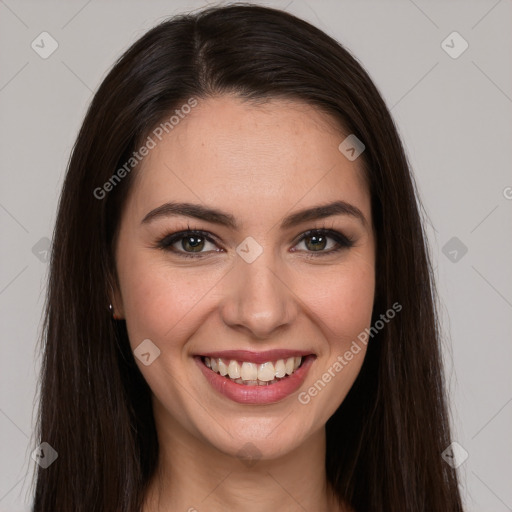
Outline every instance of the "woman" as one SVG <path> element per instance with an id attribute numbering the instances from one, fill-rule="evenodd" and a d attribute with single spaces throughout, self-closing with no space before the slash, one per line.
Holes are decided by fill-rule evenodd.
<path id="1" fill-rule="evenodd" d="M 235 5 L 172 18 L 149 31 L 121 57 L 95 94 L 74 148 L 62 192 L 55 229 L 46 312 L 38 436 L 59 454 L 49 468 L 38 467 L 33 512 L 68 511 L 283 510 L 334 511 L 462 511 L 456 473 L 440 456 L 451 442 L 442 371 L 432 275 L 413 182 L 399 137 L 385 104 L 365 71 L 343 47 L 318 29 L 282 11 L 251 5 Z"/>

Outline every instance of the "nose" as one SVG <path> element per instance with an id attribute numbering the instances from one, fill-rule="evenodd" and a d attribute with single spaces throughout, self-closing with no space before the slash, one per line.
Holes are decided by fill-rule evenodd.
<path id="1" fill-rule="evenodd" d="M 224 285 L 225 296 L 220 309 L 223 322 L 230 327 L 239 331 L 243 331 L 252 338 L 261 340 L 271 338 L 279 330 L 284 330 L 288 326 L 292 324 L 298 313 L 298 306 L 297 299 L 292 290 L 292 283 L 288 282 L 285 272 L 277 265 L 269 251 L 264 251 L 253 263 L 248 263 L 241 258 L 237 258 L 236 265 L 226 278 Z"/>

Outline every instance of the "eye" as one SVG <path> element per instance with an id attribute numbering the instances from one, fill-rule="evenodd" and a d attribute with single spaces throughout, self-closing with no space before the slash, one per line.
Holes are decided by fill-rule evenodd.
<path id="1" fill-rule="evenodd" d="M 189 229 L 167 235 L 158 242 L 157 247 L 177 254 L 181 257 L 194 258 L 203 257 L 206 253 L 213 252 L 223 252 L 218 247 L 216 242 L 207 232 Z M 294 247 L 294 252 L 301 243 L 304 243 L 305 252 L 310 253 L 317 253 L 310 256 L 322 256 L 334 253 L 353 246 L 354 241 L 337 231 L 329 229 L 314 229 L 303 233 Z M 208 244 L 213 246 L 208 250 Z"/>
<path id="2" fill-rule="evenodd" d="M 351 248 L 355 242 L 338 231 L 327 229 L 316 229 L 314 230 L 310 230 L 302 234 L 296 247 L 303 243 L 306 248 L 306 252 L 319 253 L 314 256 L 321 256 L 334 253 L 346 248 Z M 328 240 L 334 241 L 330 245 Z M 327 248 L 330 250 L 325 250 Z"/>
<path id="3" fill-rule="evenodd" d="M 207 252 L 214 250 L 216 246 L 214 240 L 206 233 L 202 231 L 190 230 L 186 230 L 168 235 L 158 242 L 158 247 L 170 251 L 178 253 L 182 256 L 187 257 L 198 257 Z M 213 248 L 207 251 L 203 251 L 208 244 L 212 244 Z"/>

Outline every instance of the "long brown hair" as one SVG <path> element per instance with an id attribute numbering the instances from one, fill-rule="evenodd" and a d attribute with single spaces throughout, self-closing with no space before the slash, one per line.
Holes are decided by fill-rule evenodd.
<path id="1" fill-rule="evenodd" d="M 124 321 L 113 321 L 108 309 L 113 284 L 117 282 L 113 249 L 124 202 L 136 171 L 129 172 L 100 199 L 96 193 L 129 158 L 152 129 L 190 97 L 199 98 L 228 93 L 253 100 L 282 97 L 304 101 L 329 114 L 367 146 L 360 158 L 368 178 L 377 246 L 374 321 L 397 301 L 403 308 L 398 316 L 371 339 L 361 371 L 346 398 L 326 425 L 327 444 L 326 459 L 327 478 L 338 496 L 359 512 L 462 512 L 456 472 L 441 459 L 441 452 L 450 444 L 449 421 L 444 385 L 433 275 L 419 209 L 416 188 L 395 126 L 382 98 L 364 69 L 339 43 L 315 27 L 283 11 L 254 5 L 237 4 L 174 17 L 151 29 L 120 57 L 94 96 L 73 149 L 61 195 L 54 233 L 42 339 L 43 356 L 36 442 L 48 442 L 58 453 L 58 459 L 47 468 L 37 467 L 33 512 L 138 512 L 159 456 L 149 388 L 133 359 Z"/>

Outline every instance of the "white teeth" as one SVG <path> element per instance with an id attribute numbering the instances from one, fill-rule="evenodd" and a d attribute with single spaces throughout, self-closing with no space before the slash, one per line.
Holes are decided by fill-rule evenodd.
<path id="1" fill-rule="evenodd" d="M 293 357 L 289 357 L 291 358 L 286 359 L 285 366 L 285 370 L 287 375 L 290 375 L 293 371 L 294 370 L 295 358 Z M 213 370 L 213 365 L 212 368 Z"/>
<path id="2" fill-rule="evenodd" d="M 229 377 L 232 379 L 236 379 L 240 378 L 241 374 L 241 370 L 240 366 L 237 361 L 233 360 L 232 359 L 229 363 L 228 369 Z"/>
<path id="3" fill-rule="evenodd" d="M 286 373 L 286 368 L 285 363 L 283 359 L 279 359 L 274 366 L 275 370 L 275 376 L 279 378 L 281 378 L 285 377 Z"/>
<path id="4" fill-rule="evenodd" d="M 260 364 L 258 370 L 257 376 L 260 381 L 270 381 L 274 379 L 275 375 L 275 371 L 273 363 L 269 362 L 265 362 L 267 363 Z"/>
<path id="5" fill-rule="evenodd" d="M 218 366 L 219 372 L 221 376 L 224 376 L 228 374 L 228 367 L 224 362 L 223 360 L 219 358 L 217 361 L 218 362 Z"/>
<path id="6" fill-rule="evenodd" d="M 241 378 L 246 381 L 255 380 L 258 378 L 258 372 L 257 365 L 253 363 L 247 362 L 243 362 L 242 366 L 241 367 Z"/>
<path id="7" fill-rule="evenodd" d="M 274 362 L 266 362 L 262 364 L 258 364 L 249 362 L 240 362 L 233 360 L 228 361 L 220 358 L 213 358 L 205 357 L 204 362 L 206 366 L 222 376 L 226 376 L 240 384 L 253 385 L 265 385 L 272 384 L 285 377 L 292 374 L 300 365 L 302 361 L 302 356 L 298 356 L 285 359 L 280 359 Z"/>

